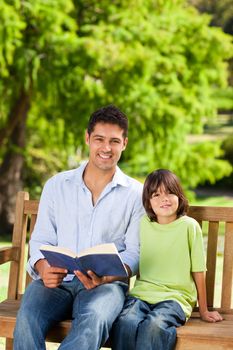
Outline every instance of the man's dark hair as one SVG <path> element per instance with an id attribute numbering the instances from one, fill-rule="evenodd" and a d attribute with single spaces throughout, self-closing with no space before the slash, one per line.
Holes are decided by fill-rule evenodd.
<path id="1" fill-rule="evenodd" d="M 157 191 L 159 187 L 164 186 L 165 191 L 169 193 L 175 194 L 179 199 L 179 203 L 177 211 L 177 218 L 186 214 L 188 207 L 188 201 L 184 194 L 182 187 L 178 178 L 175 174 L 170 171 L 166 169 L 158 169 L 149 174 L 146 179 L 144 184 L 143 193 L 143 204 L 147 214 L 151 221 L 157 221 L 157 217 L 152 208 L 150 202 L 150 198 L 151 200 L 153 194 Z"/>
<path id="2" fill-rule="evenodd" d="M 125 114 L 121 111 L 115 106 L 114 105 L 110 105 L 101 108 L 97 110 L 91 115 L 88 123 L 87 130 L 89 135 L 93 132 L 94 128 L 97 123 L 104 123 L 115 124 L 119 126 L 123 131 L 123 138 L 127 137 L 128 133 L 128 120 Z"/>

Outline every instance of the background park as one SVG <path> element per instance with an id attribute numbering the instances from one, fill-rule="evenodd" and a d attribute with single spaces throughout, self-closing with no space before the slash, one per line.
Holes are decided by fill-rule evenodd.
<path id="1" fill-rule="evenodd" d="M 233 0 L 45 0 L 0 0 L 0 246 L 10 243 L 14 216 L 15 196 L 18 190 L 27 190 L 32 198 L 39 198 L 44 183 L 54 173 L 76 167 L 87 158 L 88 152 L 84 142 L 84 131 L 90 114 L 99 107 L 112 103 L 118 106 L 129 117 L 129 144 L 121 159 L 120 166 L 125 172 L 143 182 L 146 174 L 156 168 L 168 168 L 177 174 L 184 185 L 191 204 L 233 206 L 233 47 L 232 43 L 233 27 Z M 8 264 L 0 268 L 0 301 L 6 294 Z M 221 264 L 221 246 L 219 253 Z"/>

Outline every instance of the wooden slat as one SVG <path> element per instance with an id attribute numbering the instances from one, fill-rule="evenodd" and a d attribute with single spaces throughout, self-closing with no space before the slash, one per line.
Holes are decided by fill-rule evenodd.
<path id="1" fill-rule="evenodd" d="M 24 213 L 27 214 L 37 214 L 38 210 L 39 202 L 38 200 L 26 200 L 24 203 Z"/>
<path id="2" fill-rule="evenodd" d="M 221 307 L 226 309 L 230 309 L 231 307 L 232 290 L 233 274 L 233 223 L 226 223 L 225 232 L 224 254 L 223 269 L 222 290 Z"/>
<path id="3" fill-rule="evenodd" d="M 216 270 L 217 247 L 218 237 L 219 223 L 217 222 L 211 222 L 209 223 L 208 232 L 207 254 L 207 273 L 206 277 L 207 297 L 207 305 L 211 307 L 214 305 L 215 278 Z"/>
<path id="4" fill-rule="evenodd" d="M 12 350 L 13 348 L 13 339 L 7 338 L 6 341 L 5 350 Z"/>
<path id="5" fill-rule="evenodd" d="M 192 206 L 189 208 L 188 215 L 189 215 L 193 217 L 198 221 L 214 221 L 212 222 L 220 221 L 224 221 L 233 222 L 233 207 L 216 207 L 196 206 Z"/>
<path id="6" fill-rule="evenodd" d="M 177 329 L 177 334 L 178 338 L 184 338 L 188 337 L 190 338 L 208 340 L 212 339 L 216 341 L 217 340 L 223 340 L 231 342 L 233 347 L 233 315 L 229 315 L 228 320 L 224 320 L 221 322 L 215 323 L 214 325 L 211 323 L 205 322 L 200 319 L 191 319 L 186 323 L 185 327 L 181 327 Z"/>
<path id="7" fill-rule="evenodd" d="M 15 247 L 2 247 L 4 248 L 0 248 L 0 264 L 2 264 L 11 261 L 17 261 L 19 258 L 19 248 Z"/>
<path id="8" fill-rule="evenodd" d="M 29 233 L 29 238 L 30 238 L 34 228 L 36 221 L 37 215 L 38 214 L 33 211 L 33 215 L 32 213 L 30 220 Z M 32 279 L 28 273 L 26 273 L 25 288 L 26 288 L 31 281 Z M 28 251 L 27 261 L 29 257 L 29 248 Z"/>
<path id="9" fill-rule="evenodd" d="M 33 232 L 36 221 L 37 215 L 38 214 L 34 213 L 31 215 L 30 224 L 29 233 L 29 237 L 31 237 L 32 232 Z"/>
<path id="10" fill-rule="evenodd" d="M 211 338 L 211 337 L 205 340 L 204 339 L 192 338 L 188 336 L 189 337 L 183 338 L 177 338 L 177 341 L 175 349 L 178 350 L 198 350 L 196 349 L 205 350 L 231 350 L 233 349 L 232 345 L 232 341 L 225 341 L 223 336 L 222 338 L 218 340 Z"/>
<path id="11" fill-rule="evenodd" d="M 17 260 L 12 262 L 10 269 L 9 279 L 8 298 L 12 299 L 17 298 L 17 294 L 19 293 L 19 289 L 22 289 L 22 282 L 23 278 L 22 278 L 24 267 L 24 255 L 26 235 L 26 225 L 25 218 L 23 214 L 24 206 L 24 200 L 29 199 L 29 194 L 25 192 L 19 192 L 16 199 L 16 203 L 15 222 L 13 231 L 13 235 L 12 246 L 19 248 L 19 256 Z"/>

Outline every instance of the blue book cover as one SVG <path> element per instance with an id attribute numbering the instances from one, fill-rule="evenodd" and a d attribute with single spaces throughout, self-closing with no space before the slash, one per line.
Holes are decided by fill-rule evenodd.
<path id="1" fill-rule="evenodd" d="M 92 247 L 82 252 L 77 255 L 68 249 L 55 246 L 47 245 L 43 245 L 39 248 L 41 252 L 47 260 L 50 266 L 64 268 L 68 270 L 68 273 L 73 273 L 74 270 L 78 270 L 86 274 L 87 271 L 89 270 L 93 271 L 96 275 L 101 276 L 112 276 L 127 277 L 128 275 L 127 271 L 116 248 L 115 244 L 111 243 L 107 243 Z"/>

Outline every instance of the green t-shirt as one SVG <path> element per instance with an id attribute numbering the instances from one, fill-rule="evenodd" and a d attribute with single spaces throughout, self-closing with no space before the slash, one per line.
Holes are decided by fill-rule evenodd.
<path id="1" fill-rule="evenodd" d="M 205 258 L 202 234 L 201 229 L 197 221 L 192 218 L 187 216 L 183 216 L 168 224 L 160 224 L 156 222 L 151 222 L 147 216 L 143 216 L 140 225 L 140 276 L 136 280 L 134 288 L 130 292 L 130 294 L 147 302 L 153 304 L 166 300 L 175 300 L 180 304 L 188 319 L 197 300 L 197 293 L 191 272 L 201 272 L 206 270 Z"/>

